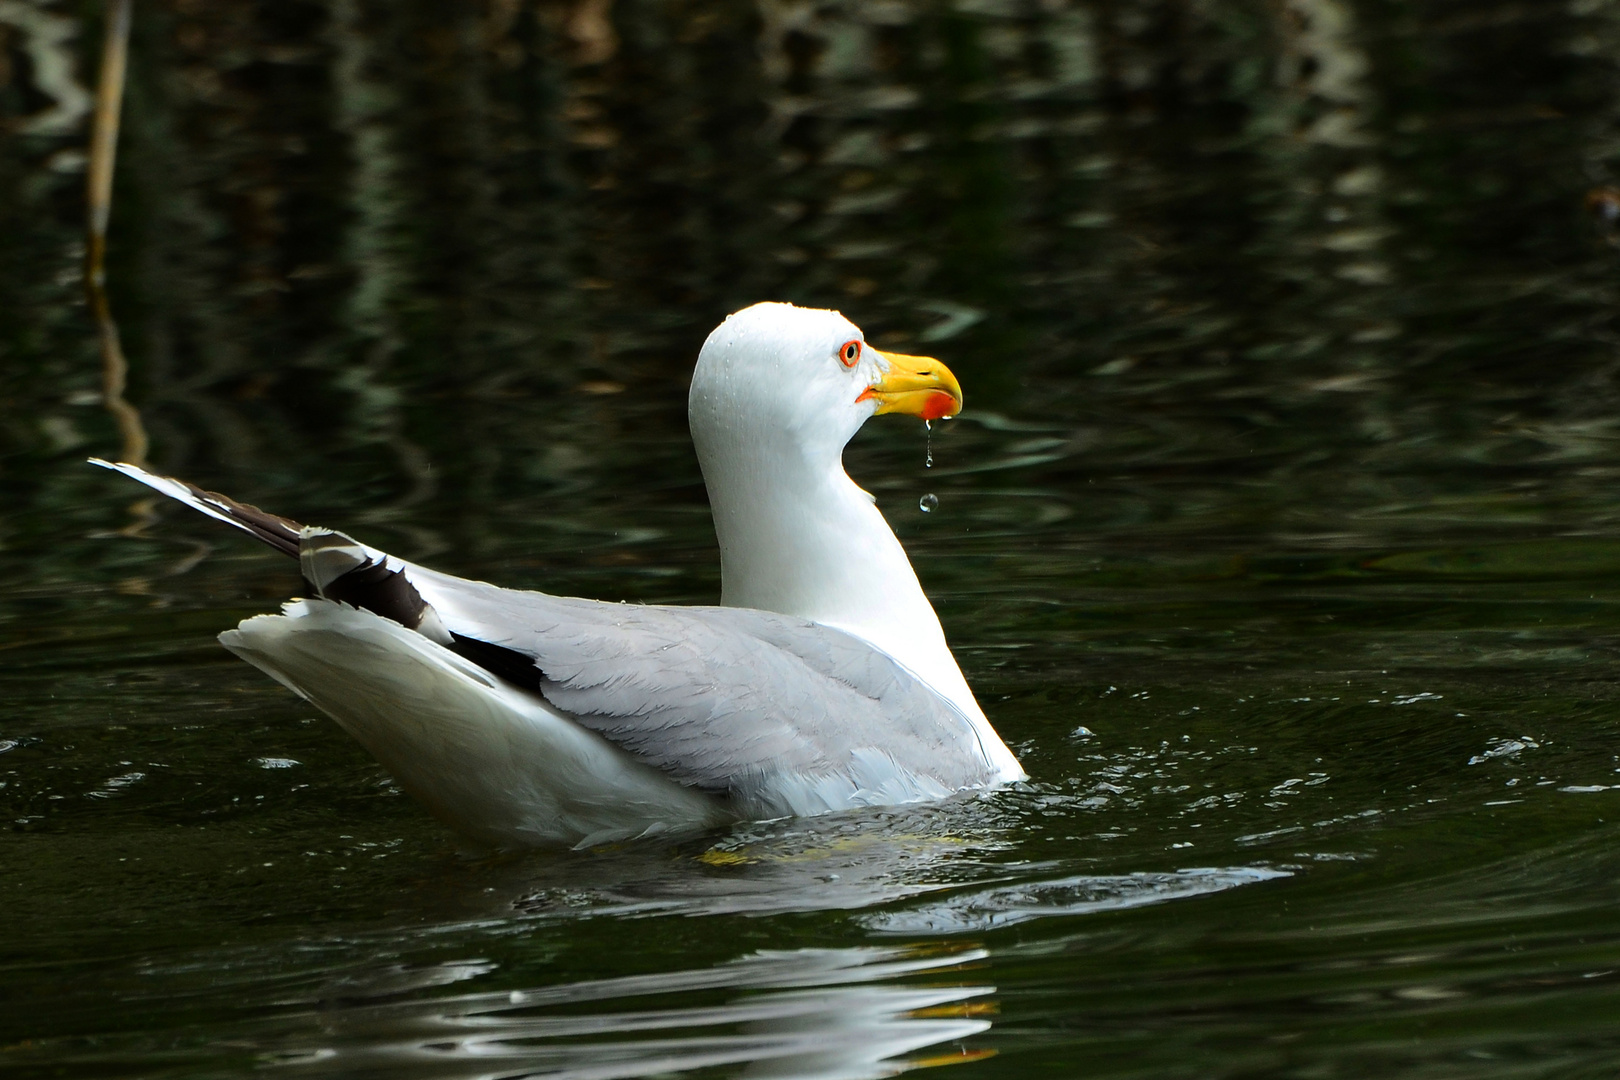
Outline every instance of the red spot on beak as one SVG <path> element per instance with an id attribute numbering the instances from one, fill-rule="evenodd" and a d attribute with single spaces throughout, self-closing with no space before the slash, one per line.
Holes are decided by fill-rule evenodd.
<path id="1" fill-rule="evenodd" d="M 923 419 L 930 421 L 950 415 L 955 410 L 956 402 L 952 396 L 946 393 L 938 392 L 930 395 L 925 403 L 921 413 Z"/>

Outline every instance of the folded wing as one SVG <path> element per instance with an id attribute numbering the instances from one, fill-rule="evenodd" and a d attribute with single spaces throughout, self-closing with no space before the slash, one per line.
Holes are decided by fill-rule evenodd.
<path id="1" fill-rule="evenodd" d="M 956 708 L 892 659 L 852 635 L 801 619 L 748 609 L 615 604 L 504 589 L 407 566 L 406 574 L 454 635 L 502 649 L 533 664 L 536 692 L 577 722 L 684 784 L 739 800 L 745 812 L 808 813 L 848 806 L 932 798 L 994 779 L 973 727 Z"/>

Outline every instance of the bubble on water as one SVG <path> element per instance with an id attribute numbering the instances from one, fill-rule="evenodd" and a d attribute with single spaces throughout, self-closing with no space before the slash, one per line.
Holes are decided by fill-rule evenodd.
<path id="1" fill-rule="evenodd" d="M 931 492 L 922 496 L 919 501 L 919 510 L 924 513 L 929 513 L 935 510 L 939 505 L 939 500 L 937 496 Z"/>

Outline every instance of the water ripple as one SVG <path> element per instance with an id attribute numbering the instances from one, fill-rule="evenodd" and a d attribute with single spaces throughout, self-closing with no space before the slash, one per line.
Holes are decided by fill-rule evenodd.
<path id="1" fill-rule="evenodd" d="M 1167 872 L 1073 877 L 1025 883 L 966 893 L 906 910 L 873 914 L 861 920 L 870 930 L 897 934 L 981 932 L 1046 917 L 1120 910 L 1213 893 L 1245 885 L 1292 876 L 1291 872 L 1267 867 L 1200 867 Z"/>

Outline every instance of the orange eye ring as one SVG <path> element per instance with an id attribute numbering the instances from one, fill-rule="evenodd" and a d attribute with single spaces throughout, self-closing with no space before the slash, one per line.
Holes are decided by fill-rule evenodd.
<path id="1" fill-rule="evenodd" d="M 859 362 L 862 352 L 862 342 L 858 339 L 852 339 L 841 346 L 838 351 L 838 356 L 842 364 L 847 368 L 852 368 Z"/>

